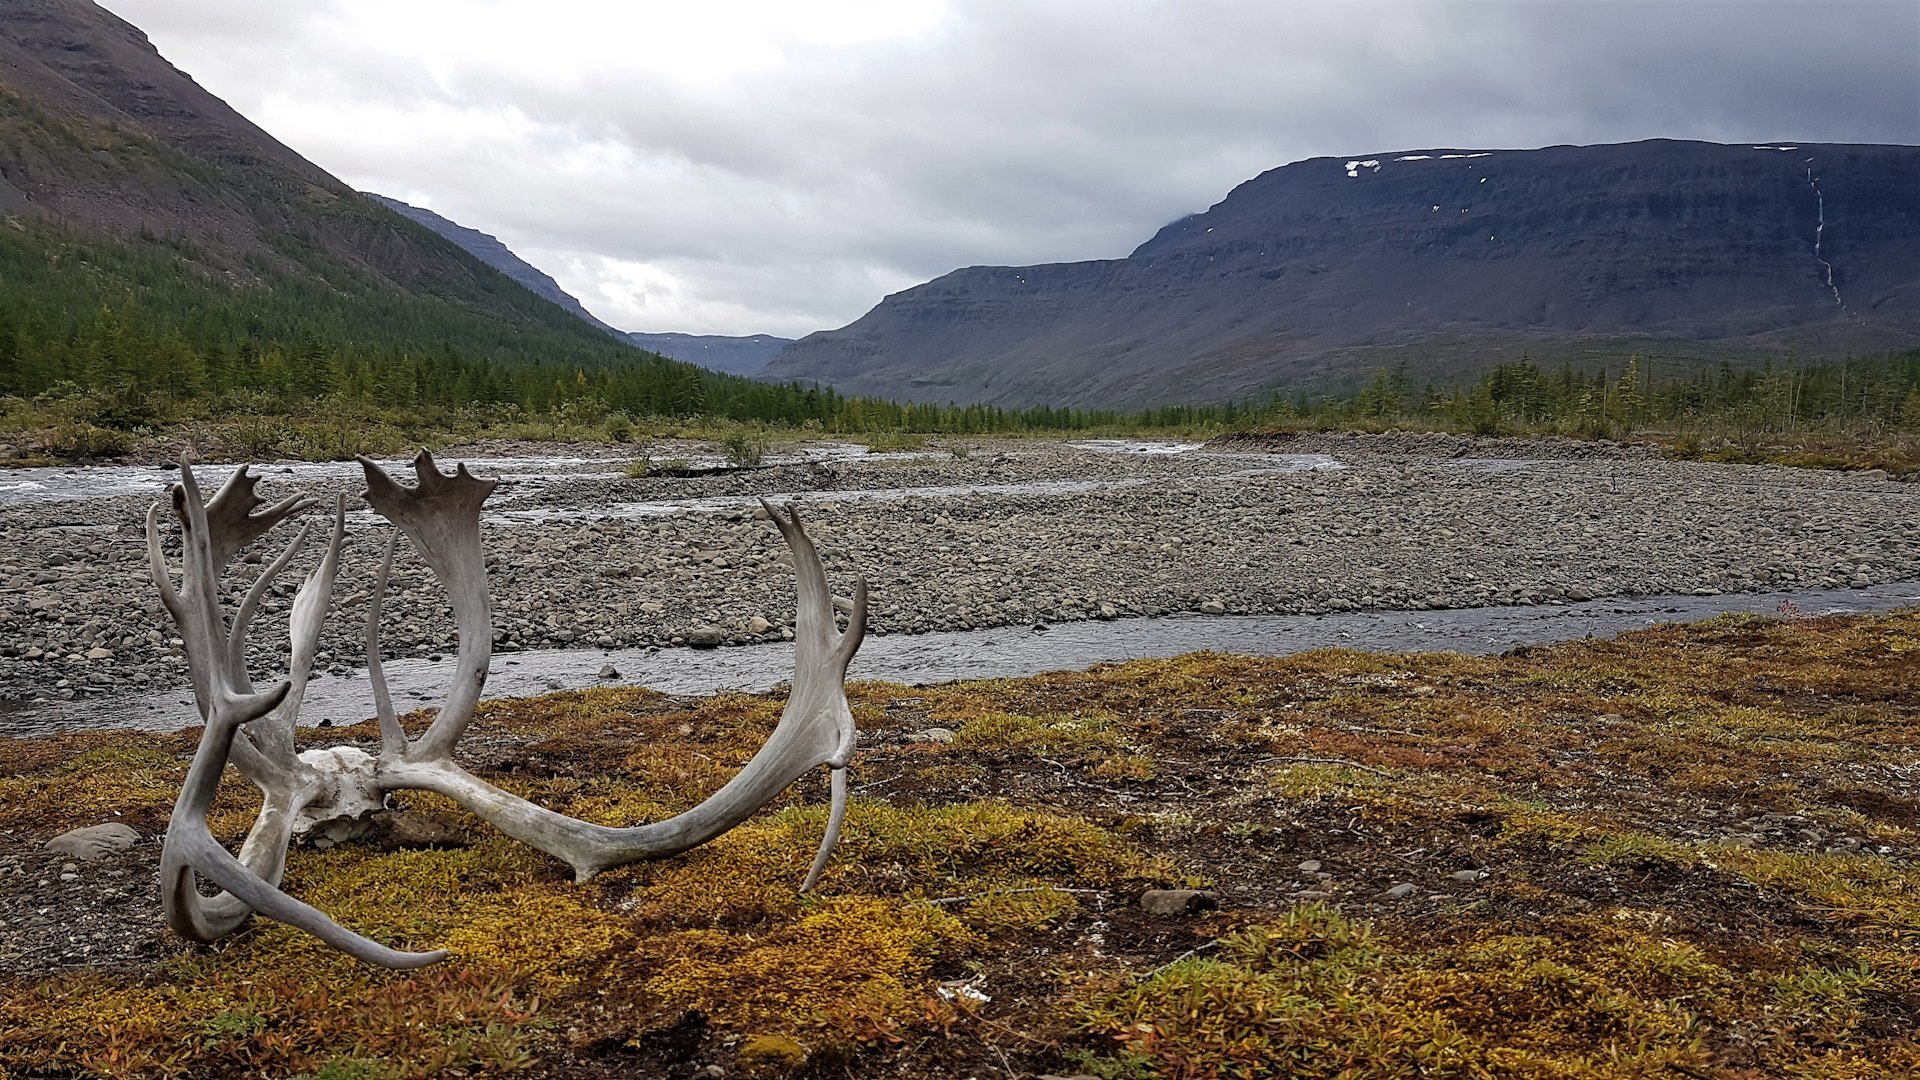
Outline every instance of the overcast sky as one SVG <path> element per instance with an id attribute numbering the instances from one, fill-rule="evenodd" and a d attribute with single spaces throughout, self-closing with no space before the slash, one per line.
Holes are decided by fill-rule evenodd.
<path id="1" fill-rule="evenodd" d="M 1920 0 L 1545 0 L 1241 2 L 1202 0 L 876 0 L 841 3 L 603 0 L 105 0 L 105 6 L 144 29 L 167 58 L 292 148 L 356 187 L 400 198 L 499 237 L 609 323 L 630 330 L 795 336 L 852 322 L 885 295 L 961 266 L 1121 257 L 1167 221 L 1214 204 L 1241 180 L 1293 160 L 1437 147 L 1506 148 L 1672 137 L 1734 142 L 1782 140 L 1920 143 Z"/>

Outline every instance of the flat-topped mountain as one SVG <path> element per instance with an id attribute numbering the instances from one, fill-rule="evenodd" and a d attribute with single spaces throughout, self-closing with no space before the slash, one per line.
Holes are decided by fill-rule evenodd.
<path id="1" fill-rule="evenodd" d="M 1869 352 L 1920 344 L 1920 147 L 1781 143 L 1755 146 L 1656 140 L 1626 144 L 1522 150 L 1426 149 L 1302 161 L 1262 173 L 1207 211 L 1174 221 L 1123 259 L 1017 267 L 970 267 L 893 295 L 848 327 L 809 335 L 781 352 L 762 377 L 823 380 L 845 391 L 935 401 L 1131 406 L 1229 399 L 1283 385 L 1332 387 L 1360 381 L 1382 366 L 1404 362 L 1418 375 L 1442 376 L 1530 353 L 1537 360 L 1598 363 L 1640 353 L 1702 357 Z"/>

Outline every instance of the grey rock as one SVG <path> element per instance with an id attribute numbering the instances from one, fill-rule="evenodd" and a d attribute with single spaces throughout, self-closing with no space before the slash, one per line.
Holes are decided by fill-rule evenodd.
<path id="1" fill-rule="evenodd" d="M 47 850 L 68 855 L 83 861 L 91 861 L 127 850 L 140 839 L 139 832 L 122 823 L 110 822 L 68 831 L 48 840 L 45 845 Z"/>
<path id="2" fill-rule="evenodd" d="M 621 673 L 613 664 L 609 663 L 602 666 L 597 673 L 597 677 L 602 680 L 613 680 L 621 677 Z"/>
<path id="3" fill-rule="evenodd" d="M 1318 860 L 1309 859 L 1298 864 L 1297 869 L 1303 873 L 1312 874 L 1318 873 L 1322 867 L 1322 863 Z"/>
<path id="4" fill-rule="evenodd" d="M 915 743 L 953 743 L 957 733 L 951 729 L 943 727 L 931 727 L 908 734 L 905 741 Z"/>
<path id="5" fill-rule="evenodd" d="M 1377 894 L 1377 898 L 1396 900 L 1402 900 L 1413 896 L 1419 891 L 1416 885 L 1404 882 L 1395 885 Z"/>
<path id="6" fill-rule="evenodd" d="M 726 635 L 724 630 L 718 626 L 704 625 L 689 631 L 686 636 L 686 644 L 696 648 L 711 648 L 719 646 L 725 641 Z"/>
<path id="7" fill-rule="evenodd" d="M 1473 883 L 1484 879 L 1489 875 L 1486 871 L 1479 869 L 1463 869 L 1449 874 L 1452 880 L 1465 883 Z"/>
<path id="8" fill-rule="evenodd" d="M 1188 889 L 1156 889 L 1145 891 L 1140 900 L 1140 906 L 1147 914 L 1162 917 L 1170 917 L 1198 913 L 1216 908 L 1219 902 L 1213 895 L 1205 891 Z"/>

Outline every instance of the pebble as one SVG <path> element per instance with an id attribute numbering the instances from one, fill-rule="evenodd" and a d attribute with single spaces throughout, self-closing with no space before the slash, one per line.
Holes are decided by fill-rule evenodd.
<path id="1" fill-rule="evenodd" d="M 1473 883 L 1482 880 L 1489 875 L 1486 871 L 1478 869 L 1463 869 L 1449 874 L 1452 880 L 1465 883 Z"/>
<path id="2" fill-rule="evenodd" d="M 1319 860 L 1309 859 L 1298 864 L 1297 868 L 1300 872 L 1310 874 L 1318 873 L 1322 869 L 1322 864 Z"/>
<path id="3" fill-rule="evenodd" d="M 621 674 L 617 668 L 612 664 L 605 664 L 598 670 L 597 677 L 602 680 L 613 680 L 621 678 Z"/>
<path id="4" fill-rule="evenodd" d="M 952 743 L 956 737 L 956 731 L 943 727 L 931 727 L 911 733 L 906 736 L 906 741 L 913 743 Z"/>
<path id="5" fill-rule="evenodd" d="M 1393 900 L 1401 900 L 1414 896 L 1419 890 L 1415 884 L 1402 882 L 1394 885 L 1377 894 L 1377 898 Z"/>
<path id="6" fill-rule="evenodd" d="M 1066 444 L 1008 440 L 962 460 L 944 453 L 874 464 L 836 460 L 837 484 L 849 490 L 976 484 L 1025 485 L 1012 493 L 914 494 L 805 509 L 842 613 L 857 570 L 873 583 L 872 632 L 905 633 L 1187 613 L 1286 614 L 1544 604 L 1640 594 L 1725 594 L 1920 578 L 1920 547 L 1888 482 L 1862 483 L 1821 471 L 1656 460 L 1637 448 L 1402 433 L 1376 436 L 1306 435 L 1281 446 L 1162 455 L 1093 454 Z M 623 648 L 786 638 L 793 615 L 790 559 L 775 530 L 742 505 L 655 518 L 588 521 L 559 516 L 484 526 L 497 629 L 504 652 L 576 644 Z M 187 682 L 177 638 L 149 583 L 139 525 L 151 493 L 1 507 L 0 698 L 77 697 L 84 687 L 170 689 Z M 779 465 L 753 473 L 615 480 L 561 472 L 504 486 L 488 509 L 564 514 L 636 500 L 730 498 L 816 487 L 809 469 Z M 451 655 L 454 633 L 426 568 L 402 559 L 389 594 L 384 639 L 392 656 Z M 329 671 L 359 666 L 365 597 L 345 596 L 321 640 Z M 1266 451 L 1331 455 L 1344 469 L 1285 473 Z M 346 565 L 378 565 L 375 530 L 349 530 Z M 360 494 L 352 469 L 298 487 L 313 497 Z M 248 659 L 260 671 L 278 671 L 286 645 L 264 634 Z M 655 460 L 710 452 L 701 446 L 652 446 Z M 265 619 L 286 614 L 290 593 L 267 595 Z M 275 499 L 296 489 L 272 474 L 261 493 Z M 230 583 L 242 585 L 260 564 L 235 561 Z M 312 550 L 288 566 L 288 584 L 312 567 Z M 605 461 L 590 448 L 580 473 L 608 472 Z M 203 487 L 220 483 L 225 467 L 202 466 Z M 1507 458 L 1521 467 L 1495 473 L 1479 463 Z"/>

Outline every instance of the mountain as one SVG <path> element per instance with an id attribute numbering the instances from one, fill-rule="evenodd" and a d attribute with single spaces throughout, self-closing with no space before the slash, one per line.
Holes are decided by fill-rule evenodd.
<path id="1" fill-rule="evenodd" d="M 717 372 L 745 376 L 758 373 L 791 340 L 768 335 L 732 336 L 621 332 L 590 314 L 578 300 L 563 290 L 553 278 L 525 261 L 494 236 L 456 223 L 435 212 L 369 191 L 367 197 L 424 226 L 535 293 L 599 329 L 644 350 Z"/>
<path id="2" fill-rule="evenodd" d="M 747 336 L 691 335 L 680 333 L 645 333 L 633 332 L 624 336 L 635 345 L 673 359 L 693 363 L 712 370 L 746 376 L 758 374 L 792 340 L 763 334 Z"/>
<path id="3" fill-rule="evenodd" d="M 434 212 L 387 196 L 366 192 L 366 197 L 422 225 L 531 291 L 608 334 L 624 338 L 624 333 L 596 318 L 575 298 L 563 290 L 553 278 L 525 261 L 494 236 L 459 224 Z"/>
<path id="4" fill-rule="evenodd" d="M 138 28 L 83 0 L 0 0 L 0 393 L 34 394 L 66 384 L 187 392 L 240 388 L 310 398 L 348 389 L 393 404 L 496 402 L 542 407 L 571 392 L 616 393 L 618 407 L 646 411 L 729 408 L 748 399 L 769 408 L 768 389 L 665 360 L 591 327 L 420 225 L 363 196 L 268 135 L 166 61 Z"/>
<path id="5" fill-rule="evenodd" d="M 1444 377 L 1529 353 L 1535 360 L 1616 364 L 1627 353 L 1716 359 L 1786 351 L 1832 355 L 1920 345 L 1920 147 L 1813 144 L 1731 145 L 1657 140 L 1519 151 L 1431 149 L 1298 161 L 1245 181 L 1214 207 L 1171 223 L 1123 259 L 1015 267 L 969 267 L 890 296 L 849 327 L 809 335 L 782 351 L 761 377 L 822 380 L 843 391 L 933 401 L 1131 406 L 1230 399 L 1278 386 L 1345 387 L 1402 361 L 1419 377 Z"/>

